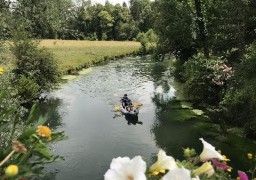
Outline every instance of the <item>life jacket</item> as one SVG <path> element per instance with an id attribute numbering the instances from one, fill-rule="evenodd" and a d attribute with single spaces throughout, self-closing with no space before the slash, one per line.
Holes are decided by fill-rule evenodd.
<path id="1" fill-rule="evenodd" d="M 128 102 L 129 98 L 127 97 L 122 97 L 122 101 L 126 103 Z"/>

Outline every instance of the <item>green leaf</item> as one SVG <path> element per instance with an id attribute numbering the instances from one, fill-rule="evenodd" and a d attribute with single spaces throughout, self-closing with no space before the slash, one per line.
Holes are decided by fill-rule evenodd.
<path id="1" fill-rule="evenodd" d="M 20 140 L 24 139 L 28 139 L 30 136 L 36 132 L 37 127 L 31 127 L 29 128 L 25 128 L 20 137 L 19 138 Z"/>
<path id="2" fill-rule="evenodd" d="M 45 145 L 41 144 L 38 144 L 36 145 L 34 150 L 39 153 L 39 155 L 43 156 L 44 158 L 51 159 L 52 155 L 49 151 Z"/>
<path id="3" fill-rule="evenodd" d="M 46 117 L 45 116 L 43 117 L 44 116 L 40 116 L 37 123 L 35 125 L 36 127 L 41 125 L 45 124 L 46 120 Z"/>
<path id="4" fill-rule="evenodd" d="M 32 123 L 34 122 L 32 121 L 35 121 L 37 117 L 36 116 L 38 109 L 38 104 L 37 103 L 33 105 L 30 111 L 30 113 L 26 123 L 28 125 Z"/>
<path id="5" fill-rule="evenodd" d="M 0 132 L 2 132 L 7 126 L 11 124 L 11 122 L 8 122 L 4 124 L 0 124 Z"/>

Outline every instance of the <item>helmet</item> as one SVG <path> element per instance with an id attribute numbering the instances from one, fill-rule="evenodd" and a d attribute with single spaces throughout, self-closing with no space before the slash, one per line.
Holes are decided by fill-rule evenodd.
<path id="1" fill-rule="evenodd" d="M 125 97 L 127 97 L 127 94 L 124 94 Z"/>

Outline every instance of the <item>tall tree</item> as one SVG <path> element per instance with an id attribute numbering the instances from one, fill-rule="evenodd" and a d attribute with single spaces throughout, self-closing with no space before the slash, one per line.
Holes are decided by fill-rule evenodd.
<path id="1" fill-rule="evenodd" d="M 180 1 L 158 0 L 155 4 L 156 8 L 155 13 L 156 15 L 155 30 L 159 37 L 159 45 L 158 52 L 161 54 L 169 53 L 173 53 L 184 63 L 188 58 L 192 56 L 194 50 L 193 49 L 195 46 L 195 35 L 192 11 L 191 6 L 188 1 Z"/>
<path id="2" fill-rule="evenodd" d="M 11 2 L 9 1 L 4 0 L 0 0 L 0 39 L 5 39 L 9 37 L 10 37 L 10 31 L 11 27 L 10 26 L 11 18 L 11 14 L 10 10 Z"/>
<path id="3" fill-rule="evenodd" d="M 44 38 L 57 38 L 59 33 L 63 30 L 63 27 L 65 27 L 66 17 L 68 11 L 72 4 L 71 0 L 57 0 L 53 2 L 54 1 L 46 0 L 37 1 L 35 0 L 17 0 L 15 9 L 14 14 L 15 18 L 19 18 L 22 17 L 24 22 L 26 22 L 27 26 L 26 29 L 34 35 L 34 36 Z M 62 14 L 62 16 L 59 15 Z"/>
<path id="4" fill-rule="evenodd" d="M 100 30 L 99 38 L 102 39 L 104 34 L 107 35 L 109 31 L 110 33 L 111 29 L 112 25 L 113 27 L 113 17 L 106 11 L 101 11 L 98 15 L 99 18 Z M 103 39 L 106 40 L 105 38 L 108 38 L 106 37 Z"/>
<path id="5" fill-rule="evenodd" d="M 209 58 L 209 54 L 208 39 L 207 31 L 205 23 L 204 16 L 202 10 L 201 0 L 194 0 L 196 13 L 196 21 L 198 25 L 199 33 L 199 41 L 203 42 L 202 43 L 202 44 L 204 51 L 204 55 L 207 59 Z"/>

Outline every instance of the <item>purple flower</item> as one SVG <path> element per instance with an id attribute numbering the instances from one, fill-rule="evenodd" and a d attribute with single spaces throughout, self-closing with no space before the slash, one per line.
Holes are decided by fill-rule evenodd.
<path id="1" fill-rule="evenodd" d="M 242 171 L 238 171 L 238 174 L 240 178 L 240 180 L 249 180 L 249 179 L 246 173 Z"/>
<path id="2" fill-rule="evenodd" d="M 230 168 L 229 166 L 224 163 L 218 162 L 217 159 L 214 158 L 212 159 L 211 160 L 213 164 L 216 168 L 221 168 L 222 170 L 226 170 Z"/>

